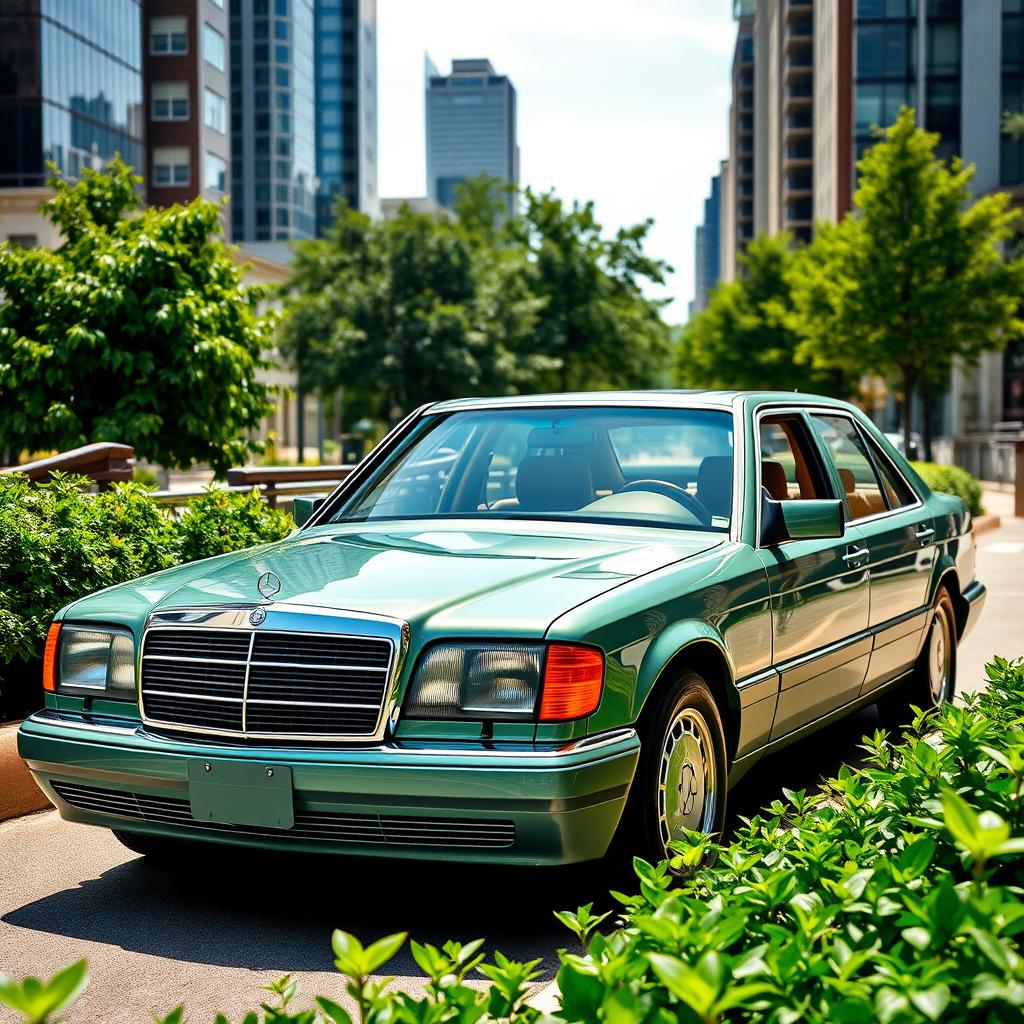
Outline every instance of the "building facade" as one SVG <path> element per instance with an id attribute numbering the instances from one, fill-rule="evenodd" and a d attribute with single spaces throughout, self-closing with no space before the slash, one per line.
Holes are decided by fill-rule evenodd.
<path id="1" fill-rule="evenodd" d="M 704 202 L 703 222 L 697 227 L 695 235 L 695 283 L 694 298 L 690 305 L 690 316 L 707 308 L 708 298 L 720 279 L 721 202 L 721 185 L 722 177 L 721 173 L 712 177 L 709 193 Z"/>
<path id="2" fill-rule="evenodd" d="M 101 7 L 64 0 L 2 0 L 0 7 L 0 203 L 6 214 L 0 226 L 0 237 L 28 245 L 48 242 L 38 234 L 48 229 L 39 217 L 31 218 L 25 204 L 37 207 L 50 173 L 46 165 L 51 161 L 67 176 L 76 177 L 87 167 L 99 169 L 117 153 L 134 168 L 145 167 L 145 129 L 141 6 L 138 0 L 109 0 Z"/>
<path id="3" fill-rule="evenodd" d="M 144 0 L 143 46 L 144 51 L 147 164 L 139 168 L 144 174 L 148 201 L 156 206 L 187 202 L 198 196 L 215 201 L 222 199 L 230 190 L 229 84 L 228 73 L 228 22 L 223 0 Z"/>
<path id="4" fill-rule="evenodd" d="M 729 153 L 720 175 L 721 202 L 719 232 L 720 278 L 726 281 L 734 280 L 737 272 L 738 259 L 754 236 L 755 224 L 755 95 L 759 86 L 756 64 L 754 31 L 755 27 L 755 0 L 734 0 L 734 16 L 738 27 L 731 72 L 732 98 L 729 114 Z"/>
<path id="5" fill-rule="evenodd" d="M 450 75 L 442 76 L 426 57 L 426 147 L 427 193 L 441 205 L 450 208 L 454 205 L 456 186 L 467 179 L 486 173 L 518 188 L 519 160 L 516 123 L 516 91 L 507 76 L 497 74 L 488 59 L 453 60 Z M 517 211 L 517 196 L 514 189 L 507 198 L 508 214 L 513 217 Z"/>
<path id="6" fill-rule="evenodd" d="M 376 0 L 315 0 L 315 94 L 316 160 L 318 184 L 316 230 L 322 236 L 333 221 L 334 206 L 341 196 L 349 206 L 376 216 L 381 211 L 377 191 L 377 135 Z"/>

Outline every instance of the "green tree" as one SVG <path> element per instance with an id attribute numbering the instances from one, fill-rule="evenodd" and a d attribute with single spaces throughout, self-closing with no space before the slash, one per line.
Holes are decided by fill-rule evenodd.
<path id="1" fill-rule="evenodd" d="M 209 463 L 219 474 L 261 447 L 246 437 L 272 409 L 269 389 L 255 378 L 271 342 L 274 317 L 257 313 L 263 290 L 243 285 L 243 272 L 220 239 L 220 207 L 201 200 L 167 209 L 141 208 L 137 178 L 118 158 L 102 172 L 87 171 L 76 184 L 54 177 L 55 194 L 43 209 L 65 238 L 56 251 L 0 245 L 0 403 L 0 449 L 10 451 L 62 449 L 109 439 L 132 444 L 140 455 L 165 466 L 188 467 L 194 460 Z"/>
<path id="2" fill-rule="evenodd" d="M 493 245 L 499 243 L 508 215 L 508 196 L 515 188 L 496 176 L 485 173 L 456 184 L 453 209 L 463 230 L 487 244 Z"/>
<path id="3" fill-rule="evenodd" d="M 672 268 L 642 251 L 652 221 L 619 230 L 612 237 L 605 237 L 591 203 L 566 205 L 552 193 L 536 193 L 528 189 L 523 195 L 525 207 L 520 217 L 508 225 L 509 238 L 526 251 L 532 269 L 531 289 L 542 301 L 535 333 L 537 349 L 558 360 L 559 367 L 550 383 L 560 390 L 649 386 L 665 376 L 670 348 L 669 331 L 660 314 L 663 302 L 645 297 L 643 285 L 662 284 Z"/>
<path id="4" fill-rule="evenodd" d="M 549 363 L 529 350 L 538 303 L 528 290 L 525 269 L 514 253 L 499 253 L 460 226 L 403 208 L 393 221 L 376 222 L 341 205 L 328 238 L 298 244 L 281 339 L 286 350 L 296 356 L 303 377 L 328 393 L 344 387 L 348 419 L 368 414 L 388 421 L 426 401 L 461 396 L 514 393 L 529 384 Z"/>
<path id="5" fill-rule="evenodd" d="M 859 182 L 851 212 L 839 225 L 822 225 L 813 246 L 813 257 L 803 262 L 794 283 L 794 299 L 805 341 L 801 352 L 818 367 L 844 367 L 851 372 L 880 374 L 895 384 L 903 399 L 903 434 L 909 451 L 914 394 L 919 385 L 925 396 L 947 381 L 955 360 L 972 365 L 984 351 L 997 349 L 1024 329 L 1017 313 L 1024 281 L 1024 260 L 1004 257 L 1003 247 L 1011 238 L 1018 217 L 1004 192 L 971 199 L 970 184 L 975 170 L 956 159 L 948 165 L 934 156 L 939 136 L 915 127 L 914 112 L 906 107 L 859 163 Z M 930 460 L 930 436 L 925 415 L 924 456 Z"/>
<path id="6" fill-rule="evenodd" d="M 720 284 L 710 297 L 708 306 L 685 325 L 677 350 L 675 373 L 679 386 L 699 388 L 798 390 L 848 398 L 856 392 L 856 378 L 835 365 L 819 369 L 797 356 L 804 337 L 794 328 L 791 282 L 801 261 L 808 259 L 807 249 L 794 249 L 789 233 L 757 237 L 739 259 L 741 274 L 735 281 Z"/>

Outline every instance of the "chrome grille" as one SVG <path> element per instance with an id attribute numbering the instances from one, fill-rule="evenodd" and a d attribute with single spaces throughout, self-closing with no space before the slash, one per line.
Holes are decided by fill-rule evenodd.
<path id="1" fill-rule="evenodd" d="M 369 737 L 375 734 L 387 692 L 394 655 L 393 643 L 383 638 L 266 630 L 160 627 L 147 630 L 142 653 L 141 692 L 144 719 L 156 725 L 270 738 L 333 737 Z"/>
<path id="2" fill-rule="evenodd" d="M 178 826 L 199 831 L 216 831 L 236 834 L 373 845 L 390 845 L 459 848 L 501 848 L 513 845 L 516 833 L 515 823 L 509 820 L 428 818 L 397 815 L 361 814 L 304 811 L 296 808 L 294 826 L 289 830 L 225 824 L 193 819 L 188 799 L 151 795 L 55 781 L 52 785 L 58 796 L 72 806 L 101 814 Z"/>

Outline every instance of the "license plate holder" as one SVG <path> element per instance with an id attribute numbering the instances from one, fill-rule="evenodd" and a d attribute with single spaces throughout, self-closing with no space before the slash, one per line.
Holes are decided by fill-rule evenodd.
<path id="1" fill-rule="evenodd" d="M 191 811 L 195 821 L 236 825 L 289 829 L 294 826 L 294 810 L 291 767 L 283 765 L 225 760 L 196 760 L 188 760 L 187 770 Z"/>

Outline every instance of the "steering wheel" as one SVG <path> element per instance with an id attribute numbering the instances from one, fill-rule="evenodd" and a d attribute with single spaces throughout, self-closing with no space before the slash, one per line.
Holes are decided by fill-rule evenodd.
<path id="1" fill-rule="evenodd" d="M 680 504 L 695 516 L 702 525 L 710 526 L 712 521 L 712 515 L 705 505 L 681 486 L 665 481 L 649 479 L 631 481 L 621 488 L 618 493 L 623 493 L 638 490 L 648 491 L 660 494 Z"/>

